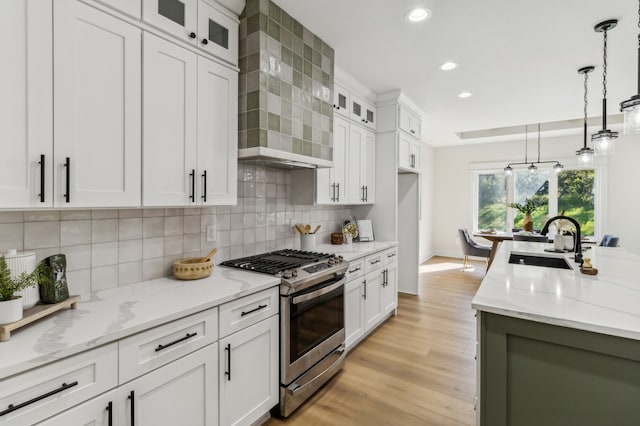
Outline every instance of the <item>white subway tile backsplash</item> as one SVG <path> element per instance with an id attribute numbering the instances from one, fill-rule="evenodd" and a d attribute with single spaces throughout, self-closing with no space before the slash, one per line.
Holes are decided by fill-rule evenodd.
<path id="1" fill-rule="evenodd" d="M 202 234 L 207 232 L 207 227 L 212 225 L 216 226 L 216 216 L 214 215 L 209 214 L 205 215 L 201 215 L 201 230 Z"/>
<path id="2" fill-rule="evenodd" d="M 187 216 L 184 216 L 183 228 L 184 234 L 192 234 L 201 232 L 200 225 L 200 216 L 191 215 Z"/>
<path id="3" fill-rule="evenodd" d="M 177 216 L 183 216 L 184 214 L 184 209 L 180 208 L 166 208 L 164 212 L 164 216 L 166 217 Z"/>
<path id="4" fill-rule="evenodd" d="M 143 216 L 144 218 L 151 217 L 164 217 L 164 209 L 162 208 L 145 208 L 143 211 Z"/>
<path id="5" fill-rule="evenodd" d="M 66 255 L 67 271 L 89 270 L 92 266 L 92 249 L 90 244 L 84 244 L 82 245 L 76 245 L 61 247 L 61 252 Z"/>
<path id="6" fill-rule="evenodd" d="M 24 223 L 12 223 L 10 224 L 0 224 L 0 252 L 5 252 L 10 249 L 15 249 L 19 250 L 19 251 L 23 249 L 24 230 Z"/>
<path id="7" fill-rule="evenodd" d="M 164 255 L 164 237 L 160 237 L 156 238 L 147 238 L 143 239 L 143 259 L 149 259 L 163 257 Z"/>
<path id="8" fill-rule="evenodd" d="M 159 258 L 149 259 L 143 260 L 142 265 L 142 280 L 149 280 L 163 277 L 164 260 L 163 256 Z"/>
<path id="9" fill-rule="evenodd" d="M 32 249 L 56 247 L 60 245 L 60 221 L 55 221 L 51 222 L 24 222 L 24 249 Z"/>
<path id="10" fill-rule="evenodd" d="M 83 296 L 88 295 L 91 291 L 91 269 L 82 269 L 84 270 L 71 271 L 67 270 L 66 276 L 69 293 L 71 295 L 79 295 Z"/>
<path id="11" fill-rule="evenodd" d="M 96 291 L 108 289 L 118 287 L 118 265 L 111 265 L 107 266 L 95 267 L 91 269 L 91 287 L 92 291 Z"/>
<path id="12" fill-rule="evenodd" d="M 143 246 L 143 239 L 137 239 L 135 240 L 125 240 L 119 241 L 118 252 L 119 259 L 119 263 L 125 263 L 142 260 Z"/>
<path id="13" fill-rule="evenodd" d="M 104 243 L 96 243 L 92 244 L 91 251 L 91 264 L 92 268 L 109 265 L 114 265 L 118 264 L 118 242 L 108 242 Z"/>
<path id="14" fill-rule="evenodd" d="M 109 219 L 117 219 L 118 217 L 119 211 L 114 209 L 103 209 L 99 210 L 92 210 L 92 220 Z"/>
<path id="15" fill-rule="evenodd" d="M 0 224 L 13 223 L 22 223 L 24 220 L 24 212 L 20 211 L 10 211 L 6 212 L 0 212 Z"/>
<path id="16" fill-rule="evenodd" d="M 151 238 L 160 237 L 164 236 L 164 217 L 145 217 L 143 220 L 143 238 Z"/>
<path id="17" fill-rule="evenodd" d="M 164 256 L 171 256 L 180 255 L 184 252 L 183 241 L 183 235 L 181 234 L 177 236 L 168 236 L 164 238 Z"/>
<path id="18" fill-rule="evenodd" d="M 24 211 L 24 222 L 51 221 L 60 221 L 60 211 Z"/>
<path id="19" fill-rule="evenodd" d="M 138 262 L 120 263 L 118 266 L 118 285 L 121 286 L 127 285 L 135 283 L 142 281 L 142 269 L 143 271 L 142 261 L 136 261 Z"/>
<path id="20" fill-rule="evenodd" d="M 102 220 L 92 220 L 92 242 L 95 243 L 109 242 L 118 241 L 118 219 L 106 219 Z"/>
<path id="21" fill-rule="evenodd" d="M 122 219 L 137 218 L 142 218 L 143 216 L 143 209 L 122 209 L 118 211 L 118 218 Z"/>
<path id="22" fill-rule="evenodd" d="M 183 216 L 175 216 L 171 217 L 164 217 L 164 236 L 182 236 L 184 232 L 184 220 Z"/>
<path id="23" fill-rule="evenodd" d="M 239 214 L 232 213 L 230 216 L 230 228 L 227 229 L 235 229 L 242 228 L 244 225 L 244 214 L 238 213 Z"/>
<path id="24" fill-rule="evenodd" d="M 183 238 L 183 248 L 185 253 L 200 252 L 200 245 L 201 233 L 195 234 L 185 234 Z M 218 236 L 220 234 L 218 231 Z M 166 242 L 165 245 L 166 248 Z"/>
<path id="25" fill-rule="evenodd" d="M 183 210 L 183 214 L 186 216 L 195 216 L 200 215 L 200 209 L 198 208 L 186 208 Z"/>
<path id="26" fill-rule="evenodd" d="M 143 218 L 122 218 L 118 220 L 118 238 L 120 241 L 124 240 L 128 240 L 141 239 L 143 235 Z"/>
<path id="27" fill-rule="evenodd" d="M 38 249 L 28 250 L 24 250 L 30 252 L 34 252 L 36 255 L 36 262 L 39 262 L 48 257 L 52 255 L 63 253 L 60 248 L 61 247 L 53 247 L 49 248 Z"/>
<path id="28" fill-rule="evenodd" d="M 230 246 L 234 246 L 243 244 L 243 229 L 239 228 L 241 229 L 234 229 L 230 231 Z"/>
<path id="29" fill-rule="evenodd" d="M 60 220 L 64 221 L 69 220 L 92 220 L 92 214 L 91 210 L 61 210 L 60 213 Z"/>

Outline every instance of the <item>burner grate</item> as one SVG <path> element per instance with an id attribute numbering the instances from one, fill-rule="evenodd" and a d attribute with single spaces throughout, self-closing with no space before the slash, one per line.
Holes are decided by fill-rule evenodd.
<path id="1" fill-rule="evenodd" d="M 300 267 L 307 264 L 318 262 L 324 259 L 331 258 L 331 254 L 302 251 L 290 249 L 285 249 L 272 252 L 225 261 L 221 263 L 221 265 L 274 275 L 286 270 Z"/>

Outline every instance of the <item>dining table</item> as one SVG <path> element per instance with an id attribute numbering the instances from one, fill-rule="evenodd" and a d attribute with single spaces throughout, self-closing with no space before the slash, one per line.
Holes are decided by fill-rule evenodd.
<path id="1" fill-rule="evenodd" d="M 506 232 L 501 231 L 489 232 L 482 232 L 478 231 L 473 234 L 474 237 L 479 237 L 483 238 L 492 242 L 492 247 L 489 258 L 487 268 L 488 269 L 491 265 L 497 252 L 499 246 L 502 241 L 509 240 L 513 240 L 513 232 L 506 231 Z"/>

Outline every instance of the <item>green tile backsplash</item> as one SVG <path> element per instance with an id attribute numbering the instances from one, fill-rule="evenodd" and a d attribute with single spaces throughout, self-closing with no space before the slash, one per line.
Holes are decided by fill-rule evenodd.
<path id="1" fill-rule="evenodd" d="M 334 74 L 334 50 L 270 0 L 248 0 L 240 22 L 239 101 L 239 149 L 261 146 L 332 161 L 333 127 L 333 110 L 332 105 Z"/>

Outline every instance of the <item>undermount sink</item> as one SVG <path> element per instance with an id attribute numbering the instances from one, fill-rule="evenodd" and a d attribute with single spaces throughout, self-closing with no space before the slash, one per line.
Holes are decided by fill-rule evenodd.
<path id="1" fill-rule="evenodd" d="M 548 267 L 562 269 L 573 269 L 564 257 L 539 256 L 528 254 L 522 254 L 511 252 L 509 259 L 509 263 L 514 264 Z"/>

